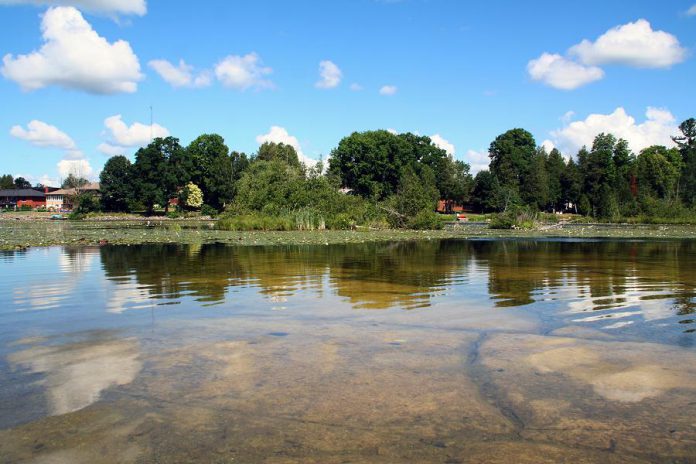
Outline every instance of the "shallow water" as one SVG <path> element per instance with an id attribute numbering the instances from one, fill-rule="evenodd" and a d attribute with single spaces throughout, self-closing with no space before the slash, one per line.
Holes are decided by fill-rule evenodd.
<path id="1" fill-rule="evenodd" d="M 0 255 L 0 463 L 301 462 L 511 462 L 696 462 L 696 241 L 445 240 L 360 245 L 261 247 L 147 245 L 33 249 Z"/>

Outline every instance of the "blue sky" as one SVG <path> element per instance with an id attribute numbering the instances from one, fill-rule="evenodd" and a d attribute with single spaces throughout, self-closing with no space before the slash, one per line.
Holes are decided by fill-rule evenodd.
<path id="1" fill-rule="evenodd" d="M 541 144 L 557 146 L 569 156 L 600 131 L 612 131 L 628 139 L 635 151 L 654 143 L 666 143 L 680 121 L 696 116 L 695 65 L 693 53 L 696 48 L 696 1 L 619 1 L 551 2 L 409 0 L 256 1 L 70 0 L 0 0 L 0 53 L 2 57 L 0 132 L 1 172 L 54 183 L 72 169 L 95 178 L 110 154 L 121 153 L 131 156 L 152 134 L 173 134 L 185 145 L 200 133 L 220 133 L 232 149 L 253 153 L 263 139 L 295 144 L 308 159 L 326 158 L 342 137 L 356 130 L 381 129 L 417 132 L 430 137 L 478 170 L 486 166 L 486 149 L 493 137 L 513 127 L 527 128 Z M 154 110 L 155 129 L 150 131 L 150 105 Z M 325 80 L 319 75 L 324 61 Z"/>

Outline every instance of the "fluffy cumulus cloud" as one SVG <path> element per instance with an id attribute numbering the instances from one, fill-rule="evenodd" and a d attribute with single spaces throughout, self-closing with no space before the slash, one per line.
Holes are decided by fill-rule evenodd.
<path id="1" fill-rule="evenodd" d="M 238 90 L 257 89 L 273 88 L 273 83 L 265 77 L 272 73 L 271 67 L 263 66 L 260 57 L 255 53 L 250 53 L 244 56 L 230 55 L 221 60 L 215 67 L 214 72 L 216 77 L 224 86 Z"/>
<path id="2" fill-rule="evenodd" d="M 446 151 L 450 155 L 455 156 L 455 146 L 439 134 L 435 134 L 429 137 L 433 144 L 439 148 Z"/>
<path id="3" fill-rule="evenodd" d="M 571 90 L 603 78 L 605 74 L 603 70 L 594 66 L 586 66 L 567 59 L 558 54 L 543 53 L 540 57 L 529 61 L 527 66 L 527 70 L 531 78 L 535 80 L 540 81 L 552 87 L 565 90 Z"/>
<path id="4" fill-rule="evenodd" d="M 641 68 L 667 68 L 686 59 L 687 51 L 675 36 L 664 31 L 653 30 L 651 25 L 646 19 L 640 19 L 634 22 L 618 26 L 606 32 L 594 41 L 584 40 L 570 48 L 567 55 L 544 53 L 539 57 L 528 62 L 527 70 L 531 78 L 558 89 L 571 90 L 604 78 L 604 71 L 597 66 L 611 64 L 623 65 Z"/>
<path id="5" fill-rule="evenodd" d="M 174 87 L 192 87 L 196 88 L 209 86 L 211 83 L 211 74 L 208 70 L 195 73 L 193 67 L 185 63 L 182 58 L 177 66 L 166 60 L 160 59 L 158 60 L 152 60 L 147 64 L 158 73 L 162 79 Z"/>
<path id="6" fill-rule="evenodd" d="M 137 122 L 135 122 L 129 126 L 123 121 L 122 116 L 119 114 L 104 119 L 104 125 L 106 129 L 108 141 L 100 144 L 97 149 L 108 156 L 121 155 L 126 155 L 132 148 L 147 145 L 153 138 L 170 136 L 170 132 L 163 126 L 156 124 L 148 125 Z"/>
<path id="7" fill-rule="evenodd" d="M 481 150 L 480 151 L 474 150 L 468 150 L 464 157 L 464 161 L 470 165 L 470 172 L 474 175 L 481 171 L 489 168 L 490 159 L 487 151 Z"/>
<path id="8" fill-rule="evenodd" d="M 65 178 L 72 174 L 75 176 L 93 180 L 95 172 L 87 159 L 64 159 L 59 161 L 57 165 L 58 172 L 61 178 Z"/>
<path id="9" fill-rule="evenodd" d="M 551 133 L 555 145 L 566 155 L 574 155 L 583 146 L 591 147 L 594 138 L 600 133 L 611 133 L 620 138 L 626 139 L 634 153 L 653 145 L 660 145 L 673 146 L 671 136 L 678 133 L 676 119 L 670 111 L 663 109 L 648 107 L 645 114 L 645 120 L 638 124 L 635 118 L 626 113 L 625 108 L 619 107 L 609 114 L 591 114 L 583 120 L 570 122 L 566 126 Z"/>
<path id="10" fill-rule="evenodd" d="M 16 82 L 26 91 L 30 91 L 53 85 L 100 94 L 110 94 L 122 92 L 136 92 L 137 82 L 142 79 L 138 58 L 133 52 L 128 42 L 121 40 L 111 43 L 96 33 L 78 10 L 72 7 L 57 7 L 48 9 L 43 17 L 41 26 L 44 43 L 39 50 L 23 55 L 14 56 L 10 54 L 3 56 L 2 75 Z"/>
<path id="11" fill-rule="evenodd" d="M 12 5 L 25 4 L 41 6 L 71 6 L 87 12 L 108 15 L 135 15 L 142 16 L 146 14 L 147 9 L 145 0 L 0 0 L 0 5 Z"/>
<path id="12" fill-rule="evenodd" d="M 594 42 L 584 40 L 570 49 L 568 53 L 578 57 L 580 61 L 588 65 L 619 64 L 644 68 L 665 68 L 681 62 L 686 58 L 686 49 L 682 47 L 675 36 L 666 32 L 653 30 L 650 23 L 644 19 L 640 19 L 635 22 L 615 27 L 602 35 Z"/>
<path id="13" fill-rule="evenodd" d="M 320 61 L 319 68 L 320 80 L 315 83 L 316 88 L 328 89 L 337 87 L 340 83 L 342 78 L 342 72 L 336 64 L 328 60 Z"/>
<path id="14" fill-rule="evenodd" d="M 389 96 L 394 95 L 397 93 L 398 89 L 396 86 L 392 85 L 383 85 L 379 90 L 379 94 L 382 95 Z"/>
<path id="15" fill-rule="evenodd" d="M 73 139 L 55 126 L 46 123 L 38 120 L 33 120 L 28 123 L 26 129 L 19 125 L 13 126 L 10 130 L 10 134 L 15 137 L 29 142 L 33 145 L 46 148 L 57 148 L 65 150 L 74 150 L 77 148 Z"/>
<path id="16" fill-rule="evenodd" d="M 256 138 L 256 142 L 260 145 L 266 142 L 281 143 L 292 146 L 296 151 L 301 162 L 302 162 L 307 166 L 314 166 L 318 161 L 304 155 L 298 139 L 294 136 L 290 135 L 285 128 L 278 126 L 272 126 L 268 133 L 259 135 Z"/>

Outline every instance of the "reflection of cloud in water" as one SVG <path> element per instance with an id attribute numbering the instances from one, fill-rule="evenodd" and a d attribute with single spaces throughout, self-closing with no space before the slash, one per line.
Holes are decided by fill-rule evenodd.
<path id="1" fill-rule="evenodd" d="M 127 280 L 120 280 L 112 285 L 109 294 L 109 299 L 106 305 L 108 313 L 121 313 L 127 310 L 150 308 L 156 305 L 151 301 L 148 287 L 142 284 L 138 284 L 134 277 Z"/>
<path id="2" fill-rule="evenodd" d="M 8 360 L 12 366 L 27 369 L 32 373 L 42 373 L 44 378 L 38 382 L 44 387 L 50 413 L 54 415 L 69 413 L 86 407 L 98 400 L 101 392 L 108 387 L 131 383 L 143 365 L 138 359 L 139 349 L 137 342 L 132 338 L 122 340 L 99 340 L 54 346 L 36 346 L 10 354 Z"/>
<path id="3" fill-rule="evenodd" d="M 591 315 L 574 319 L 573 322 L 596 322 L 604 320 L 610 323 L 602 328 L 609 329 L 616 329 L 628 326 L 636 322 L 635 320 L 615 322 L 612 320 L 639 317 L 646 322 L 650 322 L 673 317 L 675 312 L 673 300 L 676 289 L 666 289 L 664 284 L 647 282 L 641 282 L 639 276 L 631 276 L 626 278 L 624 284 L 616 292 L 609 295 L 591 296 L 590 288 L 572 280 L 563 287 L 554 292 L 556 299 L 570 300 L 567 304 L 568 309 L 566 314 L 581 314 L 590 313 Z"/>
<path id="4" fill-rule="evenodd" d="M 47 273 L 35 275 L 36 280 L 21 286 L 16 286 L 13 290 L 13 303 L 21 310 L 44 310 L 57 308 L 74 293 L 81 275 L 91 270 L 95 259 L 97 255 L 94 250 L 87 248 L 78 250 L 64 249 L 58 254 L 57 268 L 54 272 L 50 266 Z M 51 266 L 56 266 L 55 262 Z"/>

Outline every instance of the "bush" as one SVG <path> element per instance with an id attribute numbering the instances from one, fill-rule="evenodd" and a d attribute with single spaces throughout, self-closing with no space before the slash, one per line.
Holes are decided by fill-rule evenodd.
<path id="1" fill-rule="evenodd" d="M 166 217 L 172 219 L 177 219 L 182 217 L 182 215 L 179 211 L 175 210 L 171 210 L 173 211 L 169 211 L 166 213 Z"/>
<path id="2" fill-rule="evenodd" d="M 216 217 L 219 213 L 217 209 L 209 205 L 205 204 L 203 204 L 201 208 L 201 214 L 204 216 Z"/>
<path id="3" fill-rule="evenodd" d="M 408 219 L 407 224 L 408 228 L 412 229 L 423 230 L 437 230 L 443 228 L 443 223 L 437 213 L 425 210 L 422 210 L 413 217 Z"/>
<path id="4" fill-rule="evenodd" d="M 24 212 L 28 211 L 32 211 L 33 209 L 33 207 L 29 205 L 22 205 L 19 209 L 19 210 Z"/>

